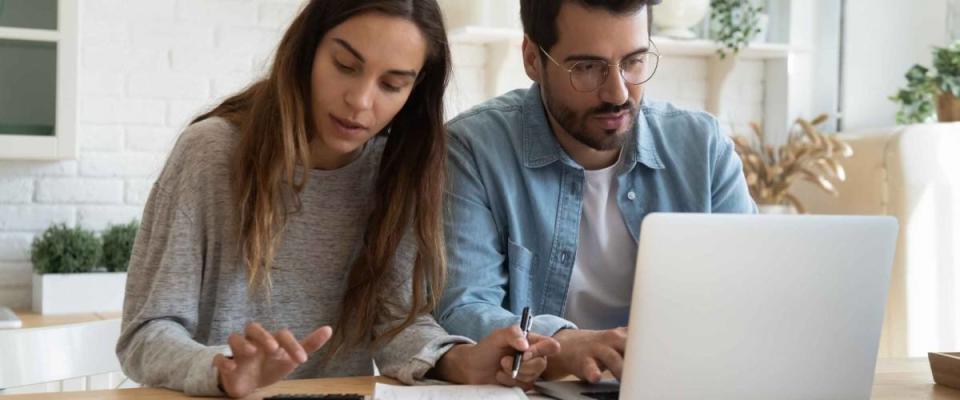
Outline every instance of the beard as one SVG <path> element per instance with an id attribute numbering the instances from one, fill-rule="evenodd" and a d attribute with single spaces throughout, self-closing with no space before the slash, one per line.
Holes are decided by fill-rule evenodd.
<path id="1" fill-rule="evenodd" d="M 581 112 L 572 109 L 553 97 L 548 87 L 544 85 L 544 103 L 548 111 L 562 128 L 576 140 L 582 144 L 598 151 L 614 150 L 620 148 L 626 140 L 627 133 L 631 130 L 636 122 L 639 110 L 635 103 L 629 99 L 623 104 L 617 105 L 610 103 L 603 103 L 597 107 Z M 590 118 L 598 114 L 616 113 L 626 110 L 629 116 L 627 124 L 619 131 L 612 129 L 600 129 L 594 132 L 588 130 L 587 123 Z"/>

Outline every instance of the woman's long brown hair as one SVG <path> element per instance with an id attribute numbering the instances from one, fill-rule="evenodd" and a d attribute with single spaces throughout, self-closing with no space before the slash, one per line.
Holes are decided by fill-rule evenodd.
<path id="1" fill-rule="evenodd" d="M 303 9 L 286 32 L 279 46 L 269 75 L 193 121 L 197 122 L 213 116 L 223 117 L 238 128 L 241 136 L 234 158 L 233 188 L 239 213 L 239 235 L 241 256 L 247 267 L 249 288 L 270 287 L 269 273 L 288 214 L 299 209 L 299 194 L 305 186 L 311 161 L 308 143 L 318 135 L 312 124 L 310 80 L 315 51 L 326 33 L 335 26 L 360 13 L 376 12 L 408 19 L 418 26 L 428 45 L 427 58 L 408 100 L 381 135 L 388 136 L 376 179 L 372 212 L 367 223 L 360 250 L 350 269 L 347 288 L 328 354 L 334 354 L 345 345 L 361 345 L 371 339 L 376 343 L 386 342 L 415 321 L 416 316 L 431 312 L 440 296 L 446 275 L 441 219 L 441 209 L 446 149 L 442 100 L 451 67 L 450 54 L 440 11 L 435 0 L 312 0 Z M 386 299 L 399 243 L 406 232 L 416 237 L 417 251 L 411 272 L 399 276 L 412 276 L 412 295 L 410 299 Z M 401 324 L 379 332 L 373 332 L 385 304 L 407 304 L 408 310 Z"/>

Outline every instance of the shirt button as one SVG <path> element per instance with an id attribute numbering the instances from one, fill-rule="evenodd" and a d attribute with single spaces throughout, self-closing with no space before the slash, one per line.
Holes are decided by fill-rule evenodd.
<path id="1" fill-rule="evenodd" d="M 565 262 L 567 255 L 567 253 L 566 252 L 562 252 L 560 255 L 560 260 L 561 262 Z"/>
<path id="2" fill-rule="evenodd" d="M 637 196 L 636 195 L 634 191 L 629 191 L 627 194 L 627 198 L 632 201 L 636 199 Z"/>

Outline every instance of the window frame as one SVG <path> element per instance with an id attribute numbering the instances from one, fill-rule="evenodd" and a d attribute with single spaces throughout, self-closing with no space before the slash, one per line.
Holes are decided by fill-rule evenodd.
<path id="1" fill-rule="evenodd" d="M 77 127 L 78 123 L 77 96 L 77 85 L 79 50 L 78 22 L 79 18 L 79 0 L 57 0 L 57 30 L 18 28 L 0 26 L 0 39 L 56 43 L 56 111 L 54 136 L 21 135 L 4 133 L 0 135 L 0 160 L 57 160 L 76 159 L 78 155 Z"/>

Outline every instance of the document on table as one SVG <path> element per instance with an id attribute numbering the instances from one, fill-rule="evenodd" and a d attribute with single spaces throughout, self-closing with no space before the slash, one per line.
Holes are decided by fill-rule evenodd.
<path id="1" fill-rule="evenodd" d="M 476 400 L 482 399 L 501 400 L 527 400 L 528 398 L 520 388 L 510 388 L 493 385 L 441 385 L 419 386 L 401 386 L 376 383 L 374 391 L 373 400 Z"/>
<path id="2" fill-rule="evenodd" d="M 0 307 L 0 329 L 5 329 L 18 328 L 22 327 L 22 322 L 12 310 L 6 307 Z"/>

